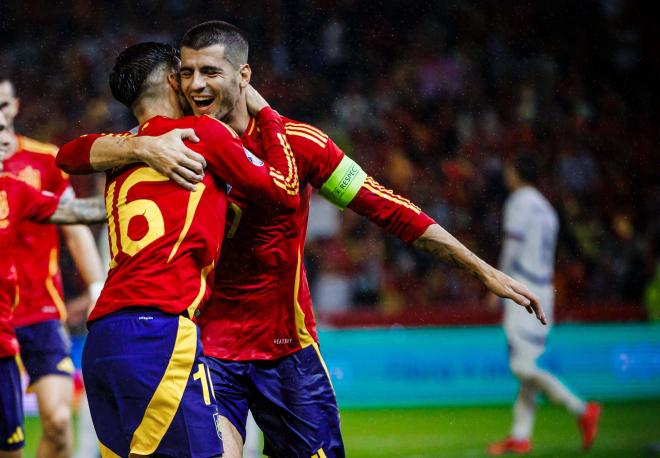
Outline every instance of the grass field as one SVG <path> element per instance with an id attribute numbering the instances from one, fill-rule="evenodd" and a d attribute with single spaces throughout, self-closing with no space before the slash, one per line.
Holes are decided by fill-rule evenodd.
<path id="1" fill-rule="evenodd" d="M 382 410 L 343 410 L 342 415 L 342 425 L 348 458 L 387 457 L 410 458 L 453 457 L 482 457 L 487 443 L 502 438 L 509 430 L 511 406 L 490 406 L 486 407 L 460 407 Z M 649 443 L 660 442 L 660 400 L 623 403 L 607 403 L 604 408 L 599 436 L 592 451 L 587 456 L 580 451 L 580 440 L 574 420 L 562 410 L 552 406 L 543 406 L 539 409 L 535 431 L 533 457 L 595 457 L 622 458 L 651 456 L 644 453 Z M 37 419 L 27 418 L 26 423 L 27 446 L 23 457 L 30 458 L 34 456 L 35 440 L 41 428 Z"/>

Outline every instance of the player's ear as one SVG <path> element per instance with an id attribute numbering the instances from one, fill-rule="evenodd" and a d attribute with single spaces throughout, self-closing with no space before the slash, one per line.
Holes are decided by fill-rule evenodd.
<path id="1" fill-rule="evenodd" d="M 173 72 L 168 73 L 167 79 L 168 83 L 175 91 L 179 92 L 180 90 L 180 82 L 179 73 L 175 71 L 171 71 Z"/>
<path id="2" fill-rule="evenodd" d="M 249 85 L 250 84 L 251 76 L 251 69 L 249 65 L 250 64 L 242 64 L 239 70 L 240 77 L 240 81 L 239 84 L 241 89 L 243 89 Z"/>

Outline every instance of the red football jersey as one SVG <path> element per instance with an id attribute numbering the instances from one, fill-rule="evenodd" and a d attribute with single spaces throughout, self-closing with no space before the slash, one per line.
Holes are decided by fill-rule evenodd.
<path id="1" fill-rule="evenodd" d="M 157 307 L 168 313 L 187 313 L 192 317 L 196 309 L 202 305 L 210 292 L 211 275 L 222 243 L 226 208 L 226 184 L 229 180 L 265 212 L 295 209 L 299 202 L 297 183 L 289 182 L 286 177 L 294 173 L 281 119 L 269 108 L 258 115 L 268 149 L 266 156 L 272 165 L 266 164 L 244 149 L 240 139 L 229 127 L 208 116 L 173 119 L 161 117 L 152 118 L 141 126 L 139 135 L 160 135 L 176 128 L 193 128 L 200 139 L 199 143 L 188 143 L 190 148 L 205 156 L 208 166 L 207 173 L 195 192 L 189 192 L 147 166 L 135 165 L 107 173 L 106 200 L 111 257 L 110 270 L 104 288 L 90 316 L 90 321 L 122 308 L 133 306 Z M 75 147 L 65 146 L 60 153 L 67 162 Z"/>
<path id="2" fill-rule="evenodd" d="M 320 188 L 343 166 L 344 154 L 325 133 L 310 125 L 285 119 L 286 135 L 295 157 L 300 183 L 301 202 L 294 214 L 265 214 L 247 203 L 240 193 L 232 191 L 229 196 L 228 230 L 216 273 L 216 280 L 210 301 L 199 318 L 205 354 L 222 359 L 239 360 L 275 359 L 309 346 L 317 340 L 316 327 L 303 259 L 303 253 L 312 187 Z M 433 221 L 407 200 L 382 187 L 367 175 L 348 206 L 406 242 L 411 242 L 420 236 Z M 242 137 L 244 145 L 258 156 L 263 155 L 260 144 L 262 135 L 252 119 Z M 342 172 L 341 177 L 351 179 L 351 173 Z"/>
<path id="3" fill-rule="evenodd" d="M 24 326 L 48 320 L 66 318 L 66 308 L 63 300 L 62 281 L 59 266 L 59 233 L 56 225 L 26 222 L 22 227 L 16 243 L 16 265 L 21 293 L 19 303 L 14 313 L 13 326 Z M 4 170 L 37 190 L 44 190 L 60 196 L 69 185 L 68 176 L 55 166 L 56 146 L 39 142 L 22 136 L 17 136 L 17 151 L 3 162 Z"/>
<path id="4" fill-rule="evenodd" d="M 0 179 L 0 251 L 2 255 L 0 259 L 0 358 L 14 355 L 18 353 L 18 343 L 16 339 L 12 323 L 12 312 L 24 291 L 18 287 L 15 262 L 18 251 L 17 239 L 26 226 L 28 222 L 38 223 L 49 218 L 57 208 L 59 198 L 51 193 L 41 192 L 7 174 L 1 174 Z"/>

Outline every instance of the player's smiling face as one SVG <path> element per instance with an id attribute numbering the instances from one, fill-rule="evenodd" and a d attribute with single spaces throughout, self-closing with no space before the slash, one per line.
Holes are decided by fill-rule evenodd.
<path id="1" fill-rule="evenodd" d="M 220 119 L 226 117 L 234 108 L 239 101 L 241 78 L 239 67 L 230 62 L 225 56 L 223 45 L 218 44 L 197 50 L 183 46 L 181 53 L 182 62 L 180 74 L 181 78 L 181 89 L 196 116 L 205 114 L 214 116 Z"/>

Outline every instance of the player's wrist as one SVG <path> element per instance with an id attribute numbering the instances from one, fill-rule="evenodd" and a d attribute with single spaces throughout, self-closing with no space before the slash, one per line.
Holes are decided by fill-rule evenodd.
<path id="1" fill-rule="evenodd" d="M 133 161 L 141 162 L 145 162 L 145 160 L 148 156 L 149 146 L 150 142 L 150 138 L 146 136 L 142 137 L 136 136 L 129 139 L 129 146 L 127 154 Z"/>

